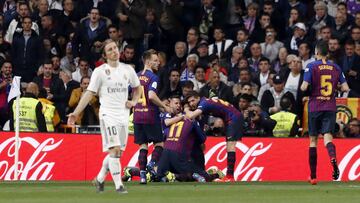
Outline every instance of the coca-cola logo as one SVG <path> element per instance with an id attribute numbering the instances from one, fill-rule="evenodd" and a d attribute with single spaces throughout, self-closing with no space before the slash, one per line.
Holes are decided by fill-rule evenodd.
<path id="1" fill-rule="evenodd" d="M 349 151 L 339 163 L 339 165 L 340 175 L 338 180 L 340 180 L 344 179 L 343 177 L 346 173 L 347 169 L 348 171 L 348 180 L 352 181 L 360 178 L 360 145 L 357 145 Z M 353 160 L 354 162 L 351 166 L 350 164 Z"/>
<path id="2" fill-rule="evenodd" d="M 56 142 L 54 138 L 49 138 L 40 143 L 32 137 L 24 137 L 19 139 L 19 152 L 25 147 L 30 147 L 33 151 L 32 155 L 27 155 L 28 159 L 26 160 L 21 157 L 18 162 L 19 180 L 50 180 L 53 176 L 52 172 L 55 162 L 49 162 L 43 161 L 48 153 L 49 152 L 55 149 L 62 143 L 63 139 Z M 6 160 L 0 160 L 0 180 L 11 180 L 14 178 L 15 170 L 15 166 L 14 162 L 10 163 Z M 8 157 L 8 160 L 15 157 L 15 138 L 11 137 L 0 144 L 0 157 Z"/>
<path id="3" fill-rule="evenodd" d="M 234 176 L 235 180 L 242 181 L 261 181 L 261 175 L 263 171 L 264 167 L 256 164 L 255 162 L 257 158 L 262 155 L 270 149 L 272 145 L 271 143 L 265 146 L 261 141 L 249 147 L 243 143 L 239 142 L 236 145 L 237 153 L 241 153 L 240 157 L 242 157 L 238 164 L 235 167 L 234 172 Z M 208 168 L 213 167 L 217 167 L 217 169 L 219 165 L 226 165 L 222 170 L 226 174 L 227 153 L 226 146 L 226 142 L 220 142 L 207 151 L 205 155 L 205 163 Z M 214 159 L 215 156 L 215 162 L 217 166 L 209 166 L 208 164 L 209 160 Z M 224 162 L 226 164 L 220 164 Z M 239 155 L 236 156 L 239 157 Z"/>

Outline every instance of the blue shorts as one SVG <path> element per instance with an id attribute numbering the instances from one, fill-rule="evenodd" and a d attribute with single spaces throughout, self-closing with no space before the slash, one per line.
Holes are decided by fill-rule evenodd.
<path id="1" fill-rule="evenodd" d="M 226 141 L 236 141 L 241 140 L 241 138 L 244 132 L 243 127 L 244 120 L 242 115 L 237 118 L 231 121 L 228 124 L 226 128 Z"/>
<path id="2" fill-rule="evenodd" d="M 318 112 L 309 112 L 308 119 L 309 136 L 318 136 L 318 134 L 322 134 L 329 133 L 333 134 L 335 129 L 336 117 L 336 112 L 334 111 L 322 111 Z"/>
<path id="3" fill-rule="evenodd" d="M 160 123 L 155 123 L 157 124 L 134 124 L 134 134 L 135 138 L 134 141 L 135 143 L 140 145 L 143 144 L 152 143 L 150 142 L 156 143 L 163 142 L 164 140 L 164 135 L 163 137 L 162 129 Z"/>

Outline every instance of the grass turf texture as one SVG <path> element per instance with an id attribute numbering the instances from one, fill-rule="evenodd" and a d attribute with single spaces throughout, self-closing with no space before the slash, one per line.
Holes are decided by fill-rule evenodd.
<path id="1" fill-rule="evenodd" d="M 29 203 L 49 203 L 58 202 L 69 203 L 73 202 L 86 203 L 113 202 L 120 202 L 129 203 L 133 202 L 140 203 L 151 202 L 155 203 L 164 202 L 171 203 L 175 202 L 184 203 L 208 203 L 212 202 L 221 203 L 237 202 L 264 203 L 306 203 L 310 202 L 319 203 L 351 203 L 360 202 L 360 182 L 321 182 L 314 186 L 304 182 L 248 182 L 226 183 L 150 183 L 146 185 L 140 185 L 136 182 L 125 183 L 129 194 L 117 194 L 114 190 L 113 182 L 106 182 L 105 188 L 105 192 L 100 194 L 95 193 L 95 189 L 90 182 L 29 182 L 0 182 L 0 203 L 24 202 Z"/>

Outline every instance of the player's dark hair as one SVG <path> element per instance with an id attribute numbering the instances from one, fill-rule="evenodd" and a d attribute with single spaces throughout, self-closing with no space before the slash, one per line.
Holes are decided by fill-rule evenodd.
<path id="1" fill-rule="evenodd" d="M 318 52 L 319 55 L 323 56 L 327 56 L 328 52 L 328 43 L 325 41 L 322 40 L 318 42 L 316 46 L 316 48 Z"/>
<path id="2" fill-rule="evenodd" d="M 190 91 L 192 92 L 189 92 L 185 99 L 185 102 L 188 103 L 189 98 L 192 97 L 199 98 L 200 96 L 200 94 L 199 93 L 195 91 Z"/>

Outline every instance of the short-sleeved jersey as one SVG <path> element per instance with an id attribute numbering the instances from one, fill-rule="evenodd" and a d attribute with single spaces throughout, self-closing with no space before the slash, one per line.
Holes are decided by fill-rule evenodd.
<path id="1" fill-rule="evenodd" d="M 204 133 L 201 129 L 197 121 L 193 121 L 189 119 L 185 119 L 185 120 L 180 121 L 171 125 L 169 129 L 166 132 L 166 139 L 164 144 L 164 148 L 170 150 L 175 151 L 179 153 L 185 153 L 189 155 L 192 150 L 194 143 L 197 138 L 203 142 L 205 141 L 206 137 Z"/>
<path id="2" fill-rule="evenodd" d="M 203 97 L 202 97 L 199 102 L 197 109 L 198 109 L 202 110 L 203 114 L 210 115 L 221 118 L 226 122 L 224 123 L 229 124 L 231 121 L 236 120 L 241 116 L 241 114 L 234 106 L 227 102 L 223 100 L 219 99 L 213 99 L 215 98 L 210 99 Z"/>
<path id="3" fill-rule="evenodd" d="M 137 74 L 141 84 L 141 96 L 134 108 L 134 123 L 137 124 L 149 124 L 160 123 L 160 121 L 159 112 L 160 112 L 158 107 L 150 101 L 149 96 L 149 91 L 154 91 L 157 95 L 158 89 L 157 91 L 159 81 L 158 76 L 151 71 L 149 70 L 144 71 L 146 72 L 142 71 Z"/>
<path id="4" fill-rule="evenodd" d="M 128 90 L 129 86 L 133 88 L 139 86 L 140 82 L 133 68 L 129 65 L 122 63 L 118 63 L 118 65 L 116 68 L 112 67 L 107 64 L 104 64 L 94 70 L 91 77 L 89 85 L 87 90 L 97 93 L 99 96 L 100 104 L 100 116 L 103 114 L 113 116 L 126 124 L 128 124 L 129 115 L 130 111 L 125 105 L 128 98 Z"/>
<path id="5" fill-rule="evenodd" d="M 342 83 L 346 82 L 345 77 L 341 70 L 339 66 L 329 61 L 321 60 L 316 60 L 316 61 L 309 63 L 305 69 L 304 80 L 310 84 L 311 89 L 311 93 L 309 99 L 309 112 L 328 111 L 336 111 L 336 106 L 335 93 L 338 83 L 342 84 Z"/>

